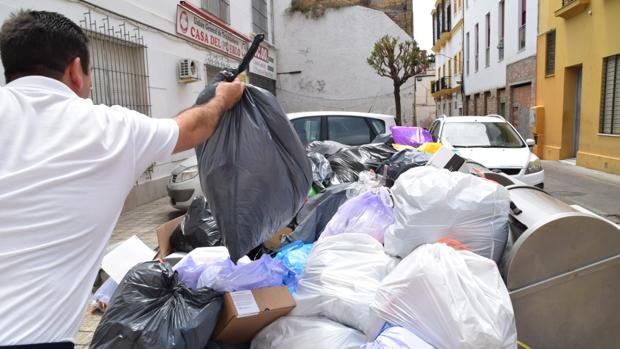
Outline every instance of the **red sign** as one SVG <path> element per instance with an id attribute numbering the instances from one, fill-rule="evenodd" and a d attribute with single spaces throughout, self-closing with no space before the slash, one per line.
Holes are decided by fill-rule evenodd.
<path id="1" fill-rule="evenodd" d="M 177 5 L 177 33 L 207 47 L 217 50 L 237 59 L 242 59 L 248 48 L 248 43 L 246 38 L 241 37 L 235 33 L 205 18 L 182 6 Z"/>

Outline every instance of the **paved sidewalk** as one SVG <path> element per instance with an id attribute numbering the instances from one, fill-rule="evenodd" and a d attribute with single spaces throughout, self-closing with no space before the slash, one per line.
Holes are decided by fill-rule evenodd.
<path id="1" fill-rule="evenodd" d="M 108 246 L 125 240 L 129 238 L 133 235 L 137 235 L 145 244 L 152 248 L 157 247 L 157 239 L 154 233 L 154 229 L 161 224 L 182 214 L 182 213 L 172 208 L 168 198 L 163 198 L 138 207 L 121 215 L 110 240 Z M 88 348 L 95 330 L 101 318 L 101 313 L 95 314 L 88 314 L 81 327 L 76 338 L 76 349 Z"/>

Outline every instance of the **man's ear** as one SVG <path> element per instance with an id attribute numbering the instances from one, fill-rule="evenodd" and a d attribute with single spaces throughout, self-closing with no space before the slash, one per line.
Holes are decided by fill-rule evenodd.
<path id="1" fill-rule="evenodd" d="M 65 70 L 63 78 L 63 82 L 73 90 L 76 94 L 80 95 L 80 92 L 83 88 L 85 82 L 84 77 L 83 71 L 81 65 L 81 61 L 79 57 L 76 57 L 69 63 Z"/>

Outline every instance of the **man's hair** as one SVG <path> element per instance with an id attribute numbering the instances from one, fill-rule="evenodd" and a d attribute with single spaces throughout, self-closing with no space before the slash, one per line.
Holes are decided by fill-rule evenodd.
<path id="1" fill-rule="evenodd" d="M 44 11 L 22 10 L 16 14 L 12 14 L 10 18 L 4 22 L 0 31 L 0 56 L 2 60 L 6 83 L 21 77 L 31 75 L 41 75 L 61 80 L 68 64 L 78 56 L 81 61 L 81 67 L 85 74 L 89 74 L 89 61 L 88 38 L 76 24 L 61 14 Z"/>

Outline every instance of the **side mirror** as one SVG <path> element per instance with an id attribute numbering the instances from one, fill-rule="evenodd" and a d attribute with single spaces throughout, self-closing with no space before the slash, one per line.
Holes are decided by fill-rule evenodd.
<path id="1" fill-rule="evenodd" d="M 527 140 L 526 138 L 526 143 L 528 147 L 533 147 L 536 143 L 534 139 L 532 139 L 528 138 Z"/>

